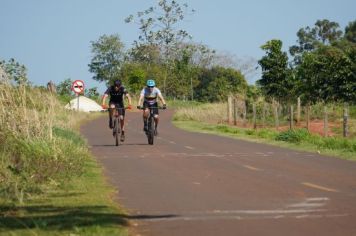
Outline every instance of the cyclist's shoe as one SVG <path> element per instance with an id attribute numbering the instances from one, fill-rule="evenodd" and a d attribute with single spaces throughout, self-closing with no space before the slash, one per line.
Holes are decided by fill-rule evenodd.
<path id="1" fill-rule="evenodd" d="M 125 140 L 125 136 L 124 131 L 122 131 L 120 139 L 121 142 L 124 142 Z"/>

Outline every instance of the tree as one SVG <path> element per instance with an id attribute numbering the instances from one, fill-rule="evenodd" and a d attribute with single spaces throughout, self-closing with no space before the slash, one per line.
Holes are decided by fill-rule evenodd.
<path id="1" fill-rule="evenodd" d="M 308 26 L 300 29 L 297 33 L 298 39 L 297 41 L 298 45 L 291 46 L 289 50 L 291 55 L 294 56 L 294 62 L 296 65 L 301 63 L 301 59 L 303 52 L 310 52 L 316 49 L 322 45 L 329 45 L 334 42 L 340 39 L 342 35 L 342 31 L 339 28 L 339 24 L 335 22 L 330 21 L 326 19 L 321 20 L 317 20 L 313 29 Z"/>
<path id="2" fill-rule="evenodd" d="M 300 81 L 302 97 L 306 102 L 314 103 L 319 101 L 323 102 L 346 101 L 356 101 L 356 96 L 355 92 L 356 86 L 356 81 L 353 67 L 353 63 L 347 55 L 341 50 L 332 46 L 324 46 L 313 52 L 306 53 L 303 55 L 302 62 L 297 68 L 297 76 Z"/>
<path id="3" fill-rule="evenodd" d="M 126 86 L 129 91 L 133 93 L 137 93 L 140 92 L 144 85 L 147 77 L 147 73 L 149 73 L 143 68 L 147 68 L 146 67 L 143 63 L 137 63 L 131 62 L 133 63 L 125 63 L 121 71 L 121 77 L 125 86 Z"/>
<path id="4" fill-rule="evenodd" d="M 110 83 L 110 81 L 114 81 L 115 79 L 119 78 L 120 70 L 124 62 L 125 56 L 124 45 L 121 41 L 120 37 L 117 35 L 103 35 L 96 41 L 92 41 L 91 44 L 93 57 L 89 65 L 89 71 L 94 74 L 93 79 L 99 81 L 105 81 L 106 83 Z"/>
<path id="5" fill-rule="evenodd" d="M 28 85 L 29 83 L 27 76 L 27 71 L 26 67 L 15 60 L 16 59 L 11 58 L 8 62 L 2 61 L 0 61 L 0 65 L 3 69 L 6 75 L 7 79 L 11 80 L 9 81 L 13 81 L 18 85 Z"/>
<path id="6" fill-rule="evenodd" d="M 94 100 L 96 100 L 99 96 L 100 95 L 97 90 L 99 89 L 96 87 L 91 87 L 93 88 L 89 88 L 86 93 L 86 96 Z"/>
<path id="7" fill-rule="evenodd" d="M 214 67 L 210 69 L 203 69 L 199 74 L 199 79 L 200 83 L 196 89 L 196 95 L 199 100 L 204 101 L 209 101 L 213 102 L 220 101 L 225 101 L 230 94 L 234 94 L 235 95 L 240 94 L 244 96 L 247 90 L 247 83 L 244 77 L 241 72 L 231 68 L 218 67 Z"/>
<path id="8" fill-rule="evenodd" d="M 265 44 L 261 46 L 261 49 L 265 51 L 266 55 L 261 58 L 258 62 L 262 69 L 262 78 L 259 80 L 257 82 L 261 89 L 264 94 L 269 97 L 274 98 L 279 101 L 284 100 L 290 99 L 291 92 L 293 87 L 293 77 L 291 72 L 288 68 L 288 57 L 286 52 L 282 52 L 282 41 L 278 40 L 270 40 Z"/>
<path id="9" fill-rule="evenodd" d="M 347 27 L 346 25 L 345 32 L 345 38 L 349 41 L 353 43 L 356 43 L 356 20 L 354 21 L 349 23 Z"/>
<path id="10" fill-rule="evenodd" d="M 140 44 L 142 45 L 137 45 L 137 46 L 130 49 L 128 53 L 128 60 L 132 62 L 136 62 L 145 64 L 149 65 L 154 64 L 159 64 L 160 62 L 160 50 L 158 46 L 154 45 L 144 44 Z"/>
<path id="11" fill-rule="evenodd" d="M 57 88 L 57 94 L 63 96 L 70 96 L 72 95 L 72 91 L 71 89 L 73 81 L 69 78 L 66 79 L 58 84 L 56 90 Z"/>
<path id="12" fill-rule="evenodd" d="M 151 7 L 144 11 L 137 13 L 139 28 L 141 31 L 138 41 L 135 41 L 136 48 L 139 48 L 143 45 L 147 45 L 160 48 L 161 61 L 165 64 L 167 73 L 171 66 L 171 64 L 175 57 L 176 52 L 179 48 L 177 46 L 186 39 L 191 37 L 186 30 L 181 29 L 177 29 L 178 23 L 184 19 L 186 14 L 188 11 L 188 5 L 186 4 L 181 5 L 175 0 L 167 1 L 169 0 L 160 0 L 157 7 Z M 164 78 L 163 88 L 164 94 L 171 91 L 166 91 L 167 85 L 167 74 Z M 125 19 L 125 23 L 135 22 L 135 17 L 131 15 Z"/>

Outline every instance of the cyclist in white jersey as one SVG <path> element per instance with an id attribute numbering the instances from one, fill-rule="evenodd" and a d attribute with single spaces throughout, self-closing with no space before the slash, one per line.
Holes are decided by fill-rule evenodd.
<path id="1" fill-rule="evenodd" d="M 144 131 L 148 130 L 147 124 L 147 120 L 149 113 L 149 107 L 152 107 L 153 110 L 156 127 L 155 128 L 157 134 L 157 127 L 159 119 L 159 116 L 157 99 L 158 97 L 163 105 L 163 109 L 166 109 L 166 103 L 162 95 L 160 90 L 156 87 L 155 86 L 155 81 L 151 79 L 148 79 L 146 83 L 147 86 L 141 91 L 139 99 L 137 108 L 139 109 L 143 108 L 144 110 L 143 115 L 144 127 Z M 142 100 L 143 101 L 143 105 L 141 108 Z"/>

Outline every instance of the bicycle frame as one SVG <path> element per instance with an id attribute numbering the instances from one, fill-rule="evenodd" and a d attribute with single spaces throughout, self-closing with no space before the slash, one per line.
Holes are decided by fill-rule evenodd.
<path id="1" fill-rule="evenodd" d="M 120 136 L 122 132 L 121 128 L 121 124 L 122 120 L 121 121 L 120 116 L 121 116 L 119 110 L 124 110 L 127 108 L 120 108 L 117 107 L 113 108 L 109 108 L 108 110 L 110 111 L 109 109 L 113 109 L 114 110 L 112 115 L 113 123 L 113 135 L 115 139 L 115 145 L 118 146 L 119 146 L 120 142 L 119 136 Z"/>
<path id="2" fill-rule="evenodd" d="M 146 133 L 147 139 L 148 139 L 148 143 L 149 145 L 153 145 L 154 143 L 154 138 L 156 129 L 156 125 L 153 112 L 154 109 L 165 109 L 161 107 L 147 107 L 148 110 L 149 108 L 149 114 L 147 118 L 147 123 L 148 129 Z M 140 109 L 144 110 L 147 108 L 142 108 Z"/>

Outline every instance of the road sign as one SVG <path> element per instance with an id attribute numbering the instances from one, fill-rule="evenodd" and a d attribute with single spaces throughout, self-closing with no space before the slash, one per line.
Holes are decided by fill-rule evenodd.
<path id="1" fill-rule="evenodd" d="M 83 92 L 84 90 L 84 82 L 81 80 L 75 80 L 72 84 L 72 88 L 71 88 L 73 92 L 76 92 L 74 93 L 79 94 Z"/>

